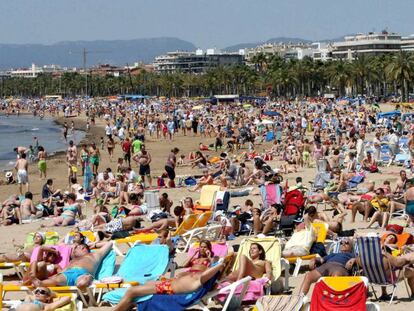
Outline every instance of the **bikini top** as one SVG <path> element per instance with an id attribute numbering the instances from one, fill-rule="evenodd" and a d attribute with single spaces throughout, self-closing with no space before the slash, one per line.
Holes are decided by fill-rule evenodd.
<path id="1" fill-rule="evenodd" d="M 207 267 L 211 266 L 210 265 L 210 261 L 208 259 L 204 259 L 202 262 L 198 262 L 198 259 L 200 258 L 194 258 L 190 263 L 190 267 L 194 266 L 195 265 L 199 265 Z"/>
<path id="2" fill-rule="evenodd" d="M 70 211 L 74 213 L 78 212 L 76 211 L 78 210 L 76 205 L 68 205 L 70 206 L 65 206 L 63 209 L 64 213 L 66 211 Z"/>

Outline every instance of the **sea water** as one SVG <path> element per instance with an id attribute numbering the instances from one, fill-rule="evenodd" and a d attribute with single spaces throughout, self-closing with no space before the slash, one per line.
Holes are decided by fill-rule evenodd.
<path id="1" fill-rule="evenodd" d="M 73 140 L 76 145 L 84 138 L 85 134 L 83 131 L 74 131 L 74 133 L 68 132 L 67 141 L 64 140 L 62 127 L 55 123 L 53 119 L 47 118 L 41 119 L 37 117 L 23 115 L 19 116 L 10 116 L 0 115 L 0 170 L 10 169 L 14 166 L 16 158 L 16 154 L 13 149 L 18 146 L 22 146 L 28 148 L 30 145 L 35 146 L 35 138 L 37 138 L 39 146 L 43 146 L 50 157 L 56 151 L 66 150 L 69 141 Z"/>

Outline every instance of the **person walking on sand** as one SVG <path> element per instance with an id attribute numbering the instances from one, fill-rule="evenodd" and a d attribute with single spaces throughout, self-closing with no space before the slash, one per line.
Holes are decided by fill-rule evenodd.
<path id="1" fill-rule="evenodd" d="M 45 180 L 47 177 L 47 167 L 46 160 L 47 154 L 43 146 L 39 146 L 38 149 L 39 150 L 38 155 L 38 163 L 39 175 L 40 179 L 44 178 Z"/>
<path id="2" fill-rule="evenodd" d="M 23 188 L 22 190 L 23 185 L 26 185 L 26 192 L 30 191 L 29 190 L 28 168 L 28 163 L 26 159 L 26 154 L 25 153 L 21 154 L 19 160 L 18 158 L 14 167 L 17 172 L 17 182 L 19 186 L 19 192 L 21 196 L 23 193 Z"/>

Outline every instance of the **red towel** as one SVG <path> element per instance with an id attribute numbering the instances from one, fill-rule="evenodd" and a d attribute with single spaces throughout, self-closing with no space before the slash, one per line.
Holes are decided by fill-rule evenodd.
<path id="1" fill-rule="evenodd" d="M 334 311 L 341 310 L 364 311 L 366 310 L 366 305 L 367 293 L 365 285 L 363 282 L 361 282 L 345 290 L 341 291 L 337 291 L 331 288 L 322 281 L 321 281 L 316 284 L 312 295 L 310 309 L 312 311 Z"/>

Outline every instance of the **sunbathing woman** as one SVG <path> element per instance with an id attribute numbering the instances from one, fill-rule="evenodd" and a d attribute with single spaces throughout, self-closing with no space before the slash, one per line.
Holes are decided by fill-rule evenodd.
<path id="1" fill-rule="evenodd" d="M 1 254 L 0 257 L 0 262 L 14 262 L 18 261 L 29 262 L 31 257 L 32 252 L 35 247 L 44 244 L 45 242 L 46 237 L 45 237 L 44 233 L 38 232 L 34 234 L 33 239 L 33 245 L 26 246 L 14 244 L 14 239 L 13 242 L 14 246 L 18 249 L 17 253 L 13 253 Z"/>
<path id="2" fill-rule="evenodd" d="M 251 276 L 252 278 L 257 279 L 262 278 L 265 273 L 268 280 L 272 280 L 272 270 L 271 263 L 265 259 L 265 251 L 262 245 L 256 243 L 252 243 L 250 247 L 249 253 L 249 257 L 241 255 L 239 263 L 239 268 L 228 275 L 225 279 L 225 281 L 233 282 L 241 279 L 247 276 Z"/>
<path id="3" fill-rule="evenodd" d="M 114 309 L 114 311 L 120 311 L 129 310 L 134 305 L 133 300 L 138 297 L 154 294 L 170 295 L 177 294 L 182 294 L 194 292 L 198 290 L 219 272 L 223 270 L 225 266 L 225 263 L 220 263 L 215 266 L 203 272 L 199 272 L 189 273 L 179 277 L 171 279 L 167 279 L 160 281 L 149 281 L 143 285 L 136 286 L 129 288 L 119 303 Z"/>
<path id="4" fill-rule="evenodd" d="M 178 275 L 180 276 L 183 274 L 190 272 L 190 273 L 195 272 L 203 272 L 209 268 L 212 262 L 213 258 L 213 254 L 211 242 L 207 240 L 202 240 L 199 247 L 189 259 L 184 263 L 183 267 L 188 268 L 186 271 Z"/>
<path id="5" fill-rule="evenodd" d="M 82 216 L 82 211 L 80 206 L 76 201 L 76 196 L 74 193 L 70 193 L 68 194 L 67 195 L 67 203 L 63 208 L 63 213 L 59 216 L 55 217 L 53 220 L 53 225 L 56 226 L 65 226 L 74 225 L 75 223 L 75 219 L 77 214 L 79 214 L 79 217 Z"/>
<path id="6" fill-rule="evenodd" d="M 37 258 L 30 264 L 29 270 L 25 274 L 23 278 L 23 285 L 31 285 L 31 280 L 35 278 L 40 280 L 44 280 L 62 271 L 58 264 L 54 264 L 59 257 L 59 252 L 52 247 L 43 245 L 39 247 Z"/>
<path id="7" fill-rule="evenodd" d="M 52 311 L 67 305 L 71 302 L 71 298 L 67 296 L 62 297 L 54 301 L 54 298 L 56 298 L 56 294 L 52 292 L 49 288 L 45 287 L 39 287 L 34 290 L 34 296 L 32 295 L 26 297 L 25 301 L 20 304 L 16 309 L 16 311 Z"/>
<path id="8" fill-rule="evenodd" d="M 154 230 L 159 232 L 160 231 L 168 229 L 169 227 L 173 227 L 178 228 L 183 220 L 186 213 L 184 207 L 180 206 L 176 206 L 174 209 L 174 218 L 169 218 L 161 219 L 153 223 L 149 226 L 143 229 L 136 230 L 137 233 L 142 232 L 144 232 Z"/>

